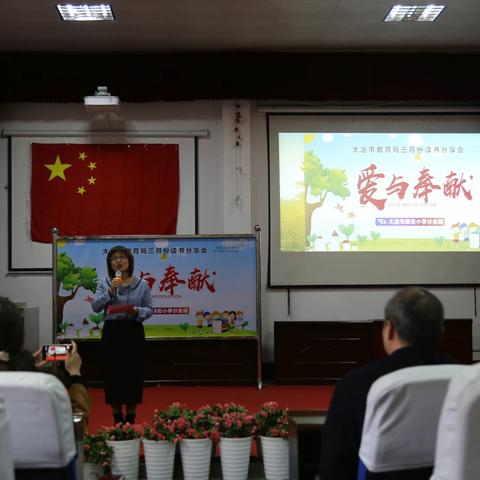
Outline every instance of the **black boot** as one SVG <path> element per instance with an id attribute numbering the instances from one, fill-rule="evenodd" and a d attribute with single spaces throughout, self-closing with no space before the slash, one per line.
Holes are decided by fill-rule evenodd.
<path id="1" fill-rule="evenodd" d="M 113 413 L 114 421 L 114 423 L 115 425 L 119 423 L 124 423 L 124 420 L 123 413 L 119 412 L 121 413 Z"/>
<path id="2" fill-rule="evenodd" d="M 125 423 L 130 423 L 132 426 L 135 422 L 136 413 L 135 415 L 135 413 L 126 413 L 125 419 Z"/>

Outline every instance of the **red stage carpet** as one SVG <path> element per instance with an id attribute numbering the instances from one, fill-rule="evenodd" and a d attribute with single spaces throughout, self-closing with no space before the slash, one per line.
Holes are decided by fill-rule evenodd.
<path id="1" fill-rule="evenodd" d="M 168 387 L 157 386 L 153 387 L 145 387 L 144 392 L 143 403 L 137 408 L 136 424 L 151 420 L 152 411 L 156 408 L 163 409 L 173 402 L 180 402 L 194 409 L 206 404 L 235 402 L 243 405 L 252 412 L 259 408 L 266 401 L 276 401 L 283 407 L 287 407 L 291 410 L 327 410 L 333 392 L 334 386 L 329 385 L 313 386 L 282 386 L 266 385 L 260 390 L 252 386 L 233 387 L 229 386 L 214 387 L 204 386 L 192 387 L 188 386 Z M 102 425 L 111 425 L 113 421 L 110 407 L 104 404 L 103 388 L 89 388 L 93 400 L 90 420 L 88 430 L 92 432 Z"/>

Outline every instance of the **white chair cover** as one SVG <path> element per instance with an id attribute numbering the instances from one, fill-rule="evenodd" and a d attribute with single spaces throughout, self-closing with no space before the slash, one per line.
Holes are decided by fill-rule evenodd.
<path id="1" fill-rule="evenodd" d="M 54 375 L 35 372 L 0 372 L 0 397 L 4 399 L 5 405 L 9 420 L 12 451 L 15 468 L 23 469 L 32 468 L 61 468 L 66 466 L 74 457 L 76 453 L 71 403 L 67 392 L 63 385 Z"/>
<path id="2" fill-rule="evenodd" d="M 401 369 L 381 377 L 373 383 L 368 395 L 359 456 L 368 471 L 376 473 L 427 467 L 432 466 L 434 461 L 436 433 L 441 409 L 450 379 L 467 367 L 459 365 L 434 365 L 432 366 L 418 366 Z"/>
<path id="3" fill-rule="evenodd" d="M 450 383 L 440 417 L 437 436 L 434 471 L 431 480 L 475 480 L 480 478 L 480 365 L 466 366 L 466 368 L 452 379 Z"/>
<path id="4" fill-rule="evenodd" d="M 11 449 L 11 444 L 8 420 L 5 409 L 3 399 L 0 399 L 0 479 L 5 480 L 15 480 L 13 460 Z"/>

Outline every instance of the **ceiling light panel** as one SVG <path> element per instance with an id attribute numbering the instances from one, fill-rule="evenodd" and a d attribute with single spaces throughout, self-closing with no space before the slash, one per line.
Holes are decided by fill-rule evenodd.
<path id="1" fill-rule="evenodd" d="M 386 22 L 433 22 L 443 10 L 446 6 L 438 5 L 422 5 L 418 6 L 412 5 L 405 6 L 401 5 L 394 5 L 384 20 Z"/>
<path id="2" fill-rule="evenodd" d="M 56 7 L 64 21 L 113 21 L 115 20 L 111 6 L 107 4 L 93 5 L 73 5 L 69 4 L 63 5 L 58 4 Z"/>

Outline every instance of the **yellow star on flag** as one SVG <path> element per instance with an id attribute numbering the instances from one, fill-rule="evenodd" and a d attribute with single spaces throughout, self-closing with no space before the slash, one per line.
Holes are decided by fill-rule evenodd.
<path id="1" fill-rule="evenodd" d="M 83 195 L 86 191 L 86 189 L 82 186 L 77 188 L 77 193 L 81 195 Z"/>
<path id="2" fill-rule="evenodd" d="M 90 185 L 95 184 L 96 180 L 96 178 L 92 176 L 88 179 L 89 186 Z"/>
<path id="3" fill-rule="evenodd" d="M 85 152 L 81 152 L 80 154 L 79 152 L 79 159 L 83 161 L 83 159 L 84 161 L 86 157 L 87 159 L 87 154 Z"/>
<path id="4" fill-rule="evenodd" d="M 71 167 L 71 164 L 62 164 L 59 155 L 57 155 L 56 160 L 54 164 L 45 164 L 44 166 L 51 171 L 50 176 L 48 181 L 50 181 L 55 178 L 59 177 L 65 181 L 66 181 L 65 173 L 64 172 L 67 168 Z"/>
<path id="5" fill-rule="evenodd" d="M 96 162 L 90 162 L 88 166 L 88 167 L 90 170 L 94 170 L 96 167 Z"/>

